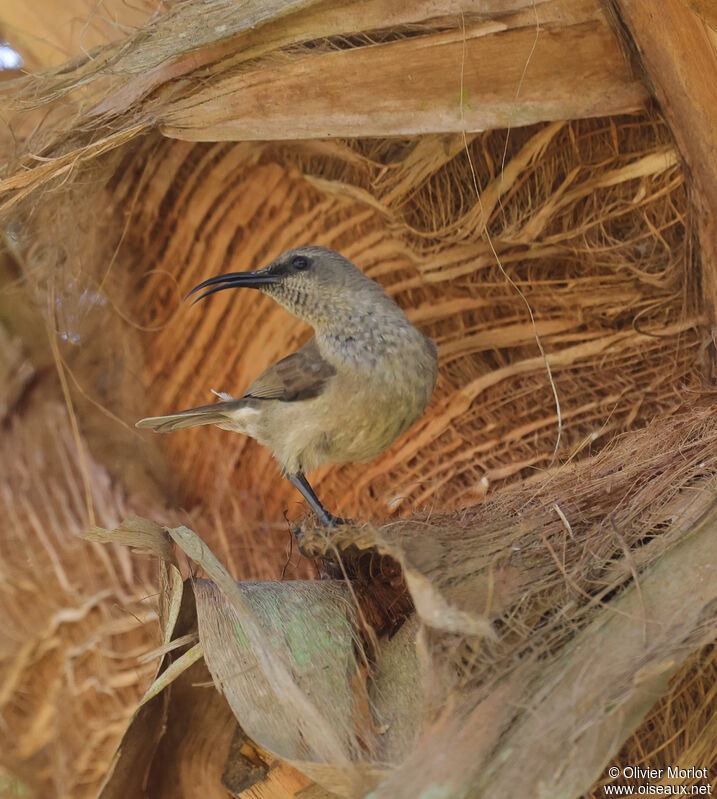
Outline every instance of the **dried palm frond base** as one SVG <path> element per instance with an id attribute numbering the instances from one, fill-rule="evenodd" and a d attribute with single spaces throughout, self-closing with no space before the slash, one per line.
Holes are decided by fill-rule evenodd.
<path id="1" fill-rule="evenodd" d="M 113 774 L 120 780 L 128 750 L 144 755 L 121 796 L 226 796 L 220 784 L 237 722 L 209 682 L 207 667 L 258 748 L 247 758 L 281 782 L 285 768 L 345 793 L 368 781 L 382 797 L 418 796 L 426 786 L 443 785 L 441 796 L 460 796 L 463 789 L 513 797 L 588 793 L 619 746 L 647 719 L 618 756 L 702 766 L 714 737 L 708 648 L 715 629 L 703 585 L 710 527 L 693 528 L 714 497 L 714 424 L 701 389 L 710 342 L 684 174 L 668 130 L 655 110 L 461 135 L 457 121 L 476 120 L 483 106 L 472 96 L 479 54 L 511 42 L 531 53 L 537 14 L 541 31 L 533 67 L 569 52 L 560 43 L 590 40 L 619 57 L 600 4 L 545 2 L 507 16 L 500 1 L 486 19 L 469 13 L 425 22 L 435 3 L 398 4 L 387 21 L 385 3 L 368 3 L 376 29 L 358 34 L 353 5 L 273 4 L 293 13 L 293 29 L 280 18 L 257 28 L 265 3 L 180 2 L 137 33 L 17 88 L 14 107 L 33 107 L 10 131 L 25 143 L 10 145 L 1 196 L 4 243 L 14 262 L 2 268 L 0 358 L 0 412 L 7 416 L 0 460 L 12 466 L 2 511 L 9 522 L 1 539 L 0 613 L 9 618 L 10 645 L 0 648 L 0 765 L 44 798 L 93 796 L 129 717 L 156 671 L 140 655 L 157 652 L 156 581 L 146 563 L 76 540 L 93 523 L 111 529 L 125 513 L 193 527 L 237 580 L 308 577 L 311 562 L 286 555 L 289 527 L 302 507 L 266 451 L 236 435 L 208 428 L 144 441 L 131 428 L 137 418 L 211 400 L 211 388 L 239 394 L 260 371 L 310 335 L 264 297 L 222 296 L 192 310 L 180 298 L 196 282 L 218 272 L 256 267 L 289 246 L 312 242 L 339 249 L 375 278 L 440 346 L 440 380 L 426 416 L 375 463 L 335 468 L 316 475 L 319 495 L 334 512 L 365 522 L 325 537 L 305 523 L 303 544 L 352 579 L 258 588 L 196 581 L 199 634 L 205 657 L 139 710 L 153 737 L 126 738 Z M 210 140 L 227 134 L 225 111 L 249 123 L 247 84 L 260 74 L 287 81 L 310 65 L 355 64 L 425 46 L 457 65 L 435 97 L 446 134 L 274 142 Z M 596 96 L 607 71 L 622 88 L 610 112 L 634 110 L 646 94 L 621 58 L 584 60 Z M 252 105 L 256 139 L 271 112 L 275 129 L 290 135 L 298 107 Z M 416 80 L 383 119 L 429 119 Z M 310 634 L 322 658 L 321 689 L 298 642 Z M 524 108 L 539 114 L 542 84 L 527 73 Z M 322 629 L 306 624 L 306 603 L 321 607 Z M 175 134 L 211 139 L 202 143 L 166 139 L 153 121 Z M 252 716 L 259 678 L 269 707 Z M 461 54 L 465 53 L 468 95 L 459 96 Z M 225 91 L 209 127 L 207 99 Z M 552 381 L 535 340 L 536 330 L 550 364 Z M 294 46 L 293 32 L 320 38 Z M 311 106 L 305 124 L 325 123 Z"/>
<path id="2" fill-rule="evenodd" d="M 638 730 L 625 743 L 612 763 L 618 767 L 631 764 L 645 768 L 662 769 L 665 776 L 669 767 L 689 768 L 689 764 L 703 764 L 710 776 L 707 780 L 696 781 L 687 777 L 653 780 L 653 784 L 686 786 L 689 795 L 691 784 L 698 782 L 710 786 L 713 794 L 717 788 L 715 773 L 717 766 L 717 726 L 715 709 L 717 705 L 717 647 L 712 643 L 697 651 L 687 659 L 670 682 L 668 689 L 648 714 Z M 604 796 L 603 785 L 607 783 L 628 784 L 635 782 L 622 777 L 611 781 L 606 773 L 587 795 L 591 799 Z"/>
<path id="3" fill-rule="evenodd" d="M 86 797 L 93 793 L 124 730 L 144 684 L 151 678 L 156 663 L 141 659 L 157 645 L 156 569 L 150 561 L 131 558 L 123 548 L 89 545 L 78 536 L 87 525 L 88 502 L 98 523 L 115 525 L 127 512 L 166 513 L 160 504 L 129 499 L 110 482 L 106 470 L 88 455 L 84 440 L 78 448 L 64 405 L 58 400 L 44 401 L 33 395 L 22 414 L 15 413 L 3 433 L 0 511 L 4 529 L 0 538 L 0 605 L 2 617 L 0 640 L 0 765 L 25 784 L 29 796 Z"/>
<path id="4" fill-rule="evenodd" d="M 181 304 L 182 295 L 199 280 L 223 270 L 260 266 L 286 247 L 309 241 L 340 249 L 374 277 L 439 344 L 440 375 L 435 397 L 423 420 L 371 465 L 348 465 L 317 474 L 317 490 L 337 514 L 370 519 L 471 506 L 491 491 L 550 466 L 559 430 L 556 402 L 524 300 L 501 271 L 481 230 L 484 217 L 503 267 L 531 307 L 559 397 L 562 425 L 558 460 L 581 457 L 601 447 L 615 435 L 690 401 L 690 391 L 700 384 L 706 336 L 683 175 L 666 129 L 652 114 L 556 124 L 470 136 L 469 152 L 483 194 L 478 202 L 462 137 L 281 144 L 187 144 L 152 135 L 134 138 L 119 153 L 80 173 L 87 185 L 65 185 L 12 223 L 13 239 L 31 290 L 44 304 L 53 295 L 57 333 L 75 342 L 57 344 L 93 397 L 131 424 L 137 417 L 211 401 L 211 388 L 239 395 L 263 368 L 304 341 L 310 332 L 265 298 L 250 295 L 220 296 L 198 307 Z M 157 440 L 171 465 L 177 505 L 204 505 L 215 521 L 199 531 L 210 540 L 223 534 L 231 560 L 239 566 L 258 525 L 283 552 L 287 531 L 281 511 L 297 515 L 298 495 L 280 479 L 270 453 L 244 438 L 208 427 Z M 68 241 L 61 231 L 101 210 L 106 227 L 90 225 Z M 106 380 L 107 322 L 112 320 L 112 365 L 119 378 Z M 125 448 L 123 473 L 137 467 L 135 441 Z"/>
<path id="5" fill-rule="evenodd" d="M 208 401 L 212 387 L 239 394 L 261 369 L 303 342 L 310 333 L 268 299 L 235 294 L 190 309 L 178 301 L 198 280 L 224 270 L 259 266 L 290 246 L 311 241 L 341 250 L 378 281 L 439 345 L 440 375 L 435 397 L 425 417 L 384 455 L 369 465 L 348 465 L 318 474 L 319 496 L 329 497 L 337 514 L 377 519 L 434 507 L 444 510 L 472 505 L 490 490 L 549 466 L 558 434 L 557 406 L 523 298 L 501 271 L 488 241 L 480 235 L 484 218 L 503 267 L 531 305 L 562 407 L 561 459 L 595 450 L 615 435 L 679 404 L 686 388 L 699 384 L 702 313 L 682 174 L 666 128 L 649 116 L 547 124 L 510 132 L 505 168 L 500 171 L 507 133 L 495 131 L 471 137 L 467 155 L 460 135 L 396 141 L 373 140 L 301 144 L 188 144 L 148 138 L 126 155 L 111 185 L 113 205 L 135 208 L 122 246 L 142 253 L 143 270 L 130 266 L 128 279 L 136 293 L 129 307 L 138 323 L 163 329 L 143 335 L 147 384 L 153 387 L 153 410 L 161 411 Z M 241 495 L 248 516 L 276 520 L 294 493 L 279 481 L 270 454 L 249 441 L 205 428 L 161 441 L 179 470 L 186 495 L 220 508 Z M 482 198 L 476 198 L 468 155 L 476 168 Z"/>
<path id="6" fill-rule="evenodd" d="M 714 751 L 709 718 L 715 690 L 705 684 L 715 664 L 709 647 L 717 636 L 717 423 L 707 396 L 699 408 L 618 439 L 595 458 L 562 468 L 532 485 L 505 490 L 473 511 L 401 521 L 381 527 L 348 525 L 332 531 L 307 527 L 301 545 L 326 559 L 349 553 L 348 569 L 358 564 L 357 549 L 389 557 L 401 566 L 416 612 L 393 637 L 371 631 L 351 581 L 235 583 L 201 540 L 187 528 L 164 529 L 144 522 L 141 540 L 132 527 L 94 533 L 93 537 L 152 549 L 167 560 L 166 569 L 178 575 L 170 539 L 209 576 L 193 583 L 199 642 L 161 675 L 151 697 L 201 651 L 216 688 L 225 696 L 245 734 L 260 747 L 337 796 L 413 797 L 434 785 L 446 796 L 480 796 L 496 789 L 509 796 L 578 796 L 590 787 L 661 696 L 678 702 L 682 691 L 667 684 L 685 661 L 683 681 L 703 686 L 697 707 L 657 706 L 648 722 L 672 712 L 671 723 L 700 726 L 698 737 L 684 729 L 684 744 L 669 765 L 709 770 Z M 221 732 L 225 772 L 237 759 L 246 779 L 262 785 L 268 772 L 259 764 L 252 774 Z M 112 776 L 106 798 L 122 792 L 121 777 Z M 652 745 L 643 728 L 638 737 L 643 747 Z M 518 774 L 510 753 L 521 752 Z M 714 775 L 684 784 L 709 784 Z M 618 756 L 633 756 L 629 743 Z"/>

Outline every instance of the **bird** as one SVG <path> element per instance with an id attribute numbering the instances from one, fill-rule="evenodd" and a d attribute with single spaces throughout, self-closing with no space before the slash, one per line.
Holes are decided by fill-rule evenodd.
<path id="1" fill-rule="evenodd" d="M 323 465 L 370 461 L 382 453 L 424 413 L 433 393 L 439 368 L 436 343 L 413 325 L 393 299 L 349 259 L 332 250 L 312 245 L 289 249 L 266 266 L 255 271 L 226 273 L 200 282 L 187 294 L 197 302 L 221 291 L 240 288 L 256 288 L 312 327 L 315 334 L 307 343 L 260 374 L 240 399 L 221 395 L 223 401 L 138 421 L 135 427 L 167 432 L 210 424 L 251 437 L 271 450 L 284 476 L 296 487 L 323 526 L 332 527 L 345 521 L 325 510 L 305 475 Z"/>

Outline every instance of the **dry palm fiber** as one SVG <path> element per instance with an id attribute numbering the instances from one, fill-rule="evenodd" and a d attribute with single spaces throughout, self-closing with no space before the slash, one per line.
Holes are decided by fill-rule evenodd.
<path id="1" fill-rule="evenodd" d="M 0 541 L 0 719 L 0 765 L 22 780 L 36 796 L 91 797 L 122 734 L 145 683 L 152 676 L 153 664 L 140 661 L 156 644 L 156 567 L 149 561 L 129 557 L 123 548 L 91 546 L 78 537 L 86 526 L 85 469 L 97 521 L 113 525 L 131 510 L 155 514 L 161 507 L 126 498 L 99 463 L 79 455 L 65 408 L 59 401 L 44 402 L 34 399 L 30 408 L 12 418 L 2 437 L 0 503 L 4 529 Z"/>
<path id="2" fill-rule="evenodd" d="M 20 151 L 11 176 L 0 189 L 16 195 L 10 202 L 82 160 L 118 146 L 139 131 L 158 125 L 178 137 L 217 139 L 314 138 L 327 135 L 355 135 L 356 118 L 363 116 L 363 130 L 377 136 L 455 130 L 459 102 L 469 130 L 550 119 L 590 116 L 636 110 L 646 98 L 646 90 L 623 57 L 599 0 L 543 0 L 528 6 L 523 2 L 449 0 L 439 5 L 427 0 L 388 9 L 382 1 L 330 4 L 317 0 L 252 0 L 239 6 L 227 0 L 181 0 L 165 5 L 142 28 L 109 45 L 86 51 L 63 66 L 14 83 L 5 94 L 8 107 L 27 110 L 50 105 L 52 120 L 39 120 L 35 130 L 12 118 L 10 128 L 31 137 L 31 146 Z M 450 72 L 460 70 L 462 61 L 469 72 L 470 101 L 456 95 Z M 534 69 L 526 82 L 521 75 L 524 59 L 530 56 Z M 564 78 L 568 74 L 582 86 L 579 94 Z M 514 94 L 519 79 L 524 86 L 520 104 Z M 381 113 L 375 113 L 377 97 L 383 98 Z M 540 26 L 547 34 L 534 42 Z M 523 56 L 505 60 L 506 51 Z M 278 100 L 266 102 L 267 91 Z M 585 57 L 575 58 L 577 48 Z"/>
<path id="3" fill-rule="evenodd" d="M 157 658 L 151 655 L 157 644 L 156 565 L 128 557 L 124 548 L 90 546 L 78 537 L 92 522 L 112 526 L 131 511 L 178 521 L 183 516 L 165 506 L 165 498 L 153 492 L 147 478 L 152 462 L 127 463 L 126 442 L 123 449 L 89 411 L 95 411 L 106 425 L 107 416 L 77 394 L 77 404 L 63 402 L 57 374 L 81 375 L 84 387 L 115 386 L 111 358 L 97 358 L 97 351 L 73 360 L 74 374 L 62 360 L 54 364 L 47 347 L 43 316 L 27 302 L 29 293 L 16 283 L 8 283 L 0 301 L 0 316 L 15 329 L 15 336 L 0 325 L 0 372 L 6 376 L 0 391 L 3 431 L 0 441 L 0 511 L 4 520 L 0 552 L 0 772 L 10 774 L 8 791 L 20 781 L 30 796 L 93 797 L 136 704 L 151 679 Z M 84 318 L 70 318 L 72 325 L 57 332 L 84 338 L 96 333 Z M 260 573 L 266 558 L 247 548 L 239 571 Z M 94 447 L 76 429 L 77 414 Z M 123 481 L 117 479 L 118 465 L 125 458 Z M 212 519 L 187 516 L 201 527 Z M 111 340 L 112 320 L 105 320 L 104 331 Z"/>
<path id="4" fill-rule="evenodd" d="M 307 333 L 266 300 L 237 296 L 190 310 L 178 298 L 198 279 L 239 264 L 253 267 L 302 237 L 342 249 L 382 283 L 441 346 L 441 376 L 434 404 L 411 436 L 369 467 L 346 466 L 319 477 L 322 493 L 348 514 L 384 515 L 400 506 L 456 506 L 474 503 L 492 486 L 548 464 L 557 434 L 554 400 L 522 301 L 498 270 L 486 243 L 470 231 L 478 213 L 465 156 L 458 138 L 387 144 L 371 142 L 293 145 L 191 145 L 146 138 L 129 148 L 105 194 L 91 199 L 95 206 L 129 210 L 125 225 L 95 263 L 91 245 L 75 260 L 65 250 L 86 245 L 46 239 L 50 218 L 26 271 L 61 282 L 70 301 L 84 281 L 108 294 L 112 308 L 127 320 L 126 330 L 145 354 L 145 372 L 138 381 L 134 362 L 124 366 L 134 374 L 132 421 L 140 413 L 138 393 L 150 384 L 155 396 L 141 404 L 161 411 L 206 401 L 210 387 L 238 394 L 263 367 L 298 344 Z M 598 446 L 610 436 L 675 405 L 684 386 L 697 382 L 700 370 L 698 278 L 693 268 L 682 178 L 664 127 L 646 118 L 623 118 L 512 131 L 504 173 L 519 175 L 493 210 L 492 236 L 506 269 L 526 292 L 553 365 L 564 421 L 562 457 Z M 234 518 L 263 518 L 285 535 L 279 512 L 288 495 L 267 453 L 246 440 L 210 429 L 165 439 L 188 498 L 202 500 Z M 481 183 L 499 185 L 505 134 L 489 133 L 475 139 L 471 148 Z M 286 166 L 287 162 L 307 172 L 308 180 Z M 70 192 L 68 209 L 79 208 Z"/>
<path id="5" fill-rule="evenodd" d="M 216 581 L 196 584 L 200 643 L 215 681 L 254 740 L 341 796 L 361 796 L 373 784 L 376 796 L 408 797 L 432 784 L 450 796 L 478 796 L 498 785 L 510 795 L 575 796 L 588 789 L 624 736 L 636 728 L 683 659 L 716 636 L 714 563 L 717 535 L 715 422 L 708 407 L 624 436 L 593 459 L 545 477 L 539 484 L 505 490 L 459 520 L 454 515 L 402 521 L 380 528 L 346 528 L 337 533 L 307 532 L 304 543 L 318 547 L 375 546 L 402 561 L 421 625 L 416 642 L 421 678 L 418 694 L 426 705 L 420 736 L 405 758 L 394 764 L 382 753 L 381 716 L 374 705 L 374 735 L 351 700 L 357 690 L 352 676 L 359 662 L 345 645 L 350 638 L 347 593 L 326 583 L 234 584 L 199 539 L 184 527 L 168 533 Z M 476 637 L 470 627 L 445 629 L 451 607 L 457 614 L 493 621 L 493 635 Z M 415 716 L 393 714 L 394 724 L 415 726 Z M 508 753 L 520 750 L 522 767 L 517 776 Z M 375 674 L 380 682 L 382 650 L 379 646 Z M 565 760 L 565 751 L 581 751 L 581 758 Z M 327 647 L 327 636 L 337 636 L 336 645 Z M 391 715 L 393 696 L 382 708 Z M 628 458 L 637 449 L 641 459 Z"/>
<path id="6" fill-rule="evenodd" d="M 381 156 L 380 143 L 366 142 L 320 148 L 316 157 L 307 145 L 279 148 L 175 144 L 146 139 L 143 150 L 128 149 L 122 168 L 101 201 L 121 207 L 122 197 L 138 198 L 111 273 L 123 279 L 103 286 L 127 318 L 150 325 L 164 323 L 176 308 L 172 283 L 159 273 L 142 283 L 143 292 L 130 303 L 123 296 L 148 268 L 167 269 L 187 287 L 196 279 L 226 267 L 237 252 L 247 253 L 252 264 L 270 257 L 271 238 L 302 230 L 345 250 L 374 273 L 443 345 L 486 330 L 457 356 L 444 360 L 442 385 L 424 430 L 441 433 L 418 449 L 412 436 L 367 472 L 355 466 L 333 471 L 322 482 L 322 493 L 349 508 L 348 487 L 363 479 L 353 495 L 366 515 L 384 516 L 395 496 L 440 508 L 471 503 L 494 482 L 531 474 L 530 467 L 548 463 L 556 430 L 550 390 L 519 300 L 490 263 L 481 241 L 460 242 L 461 228 L 431 236 L 416 234 L 416 214 L 425 213 L 427 230 L 435 223 L 430 198 L 447 196 L 426 185 L 429 201 L 411 190 L 394 216 L 344 194 L 346 185 L 374 191 L 370 171 L 398 152 L 397 171 L 410 155 L 432 175 L 410 142 Z M 565 418 L 565 453 L 582 457 L 620 430 L 693 399 L 683 388 L 699 378 L 697 281 L 691 269 L 681 175 L 670 159 L 660 155 L 667 143 L 665 130 L 645 119 L 629 119 L 565 124 L 558 156 L 548 148 L 523 170 L 542 174 L 551 165 L 564 182 L 569 171 L 560 161 L 582 143 L 587 148 L 586 187 L 554 222 L 553 238 L 544 250 L 539 231 L 534 246 L 546 259 L 538 262 L 522 241 L 516 246 L 496 228 L 493 233 L 507 267 L 528 291 L 539 325 L 559 317 L 559 333 L 542 330 L 548 350 L 598 340 L 593 356 L 577 354 L 574 368 L 555 372 Z M 206 387 L 237 391 L 257 371 L 270 360 L 292 347 L 298 330 L 277 325 L 285 319 L 270 305 L 239 300 L 198 315 L 200 338 L 176 315 L 162 333 L 144 331 L 149 350 L 142 385 L 150 385 L 164 404 L 191 404 L 196 398 L 175 382 L 178 374 L 194 375 L 197 398 L 205 399 L 195 377 L 206 372 Z M 259 449 L 211 431 L 164 442 L 185 478 L 183 494 L 217 508 L 237 564 L 245 543 L 232 531 L 251 530 L 251 519 L 277 519 L 286 495 L 280 484 L 269 490 L 275 467 Z M 647 174 L 606 186 L 602 200 L 590 200 L 606 164 L 641 161 L 652 153 Z M 93 263 L 91 246 L 78 273 L 76 260 L 49 275 L 72 288 L 94 272 L 98 288 L 108 262 Z M 465 198 L 443 212 L 449 220 L 469 201 L 468 175 L 462 163 L 458 142 L 439 180 L 463 188 Z M 528 220 L 537 212 L 537 178 L 532 186 L 527 180 L 503 205 L 518 217 L 521 197 Z M 465 389 L 482 378 L 488 385 L 475 402 L 445 425 L 445 409 L 466 401 Z M 544 128 L 512 133 L 506 167 L 527 136 L 547 135 Z M 479 139 L 497 165 L 505 139 L 488 133 Z M 615 230 L 599 218 L 585 225 L 585 204 L 597 214 L 614 204 Z M 489 335 L 515 324 L 514 338 L 495 351 Z M 228 183 L 235 183 L 241 202 L 215 202 Z M 40 238 L 32 257 L 53 255 L 57 243 Z M 284 165 L 290 160 L 313 178 L 312 184 Z M 437 264 L 454 274 L 451 283 L 441 283 Z M 486 169 L 475 141 L 473 152 L 479 171 Z M 334 161 L 318 157 L 326 149 L 340 156 Z M 615 133 L 624 137 L 617 151 L 612 144 Z M 372 477 L 374 498 L 363 487 Z M 624 242 L 627 229 L 637 240 Z M 652 151 L 643 149 L 649 134 Z M 430 472 L 440 468 L 440 482 Z M 238 353 L 227 362 L 225 352 Z"/>
<path id="7" fill-rule="evenodd" d="M 253 63 L 241 61 L 274 40 L 240 26 L 224 32 L 251 40 L 236 64 L 236 42 L 216 33 L 227 18 L 202 17 L 201 25 L 187 25 L 188 3 L 177 3 L 177 13 L 131 39 L 57 72 L 54 79 L 24 83 L 30 105 L 67 94 L 73 105 L 59 106 L 11 164 L 9 198 L 56 175 L 54 192 L 37 192 L 25 206 L 16 203 L 7 230 L 33 297 L 44 310 L 54 296 L 52 328 L 67 335 L 83 314 L 97 323 L 76 342 L 57 342 L 81 386 L 128 424 L 143 413 L 207 401 L 210 387 L 239 392 L 262 367 L 306 336 L 267 303 L 223 299 L 193 316 L 177 311 L 180 291 L 220 269 L 253 267 L 302 235 L 342 249 L 381 281 L 442 346 L 442 376 L 435 404 L 419 429 L 369 468 L 347 467 L 321 475 L 320 494 L 338 510 L 376 520 L 421 508 L 441 511 L 474 504 L 486 493 L 539 473 L 549 462 L 557 430 L 552 394 L 521 302 L 498 269 L 480 233 L 481 217 L 460 136 L 261 145 L 192 145 L 139 134 L 177 103 L 184 106 L 220 73 L 232 79 Z M 506 131 L 468 136 L 491 234 L 506 269 L 527 294 L 553 367 L 564 416 L 562 460 L 585 458 L 622 430 L 631 429 L 692 402 L 702 354 L 700 282 L 680 170 L 666 128 L 651 114 L 549 125 Z M 289 497 L 266 453 L 225 433 L 203 431 L 161 442 L 181 480 L 174 504 L 208 509 L 201 532 L 229 564 L 234 575 L 276 576 L 283 561 L 283 510 Z M 132 440 L 116 457 L 102 457 L 118 485 L 145 456 Z M 133 379 L 108 395 L 100 362 L 109 340 L 119 368 Z M 91 451 L 102 453 L 108 421 L 88 431 L 90 411 L 72 385 Z M 256 526 L 272 529 L 273 562 L 256 556 Z M 352 58 L 360 42 L 325 40 L 314 45 L 318 57 L 335 48 Z M 456 15 L 446 24 L 458 57 L 463 43 Z M 116 115 L 92 116 L 87 109 L 109 97 Z M 270 55 L 279 66 L 308 56 L 298 50 Z M 107 302 L 82 306 L 81 297 L 88 286 Z M 655 749 L 672 735 L 664 730 L 645 737 Z M 172 79 L 203 63 L 205 72 L 183 81 Z M 195 9 L 225 13 L 229 6 L 211 2 Z M 137 321 L 166 326 L 164 331 L 135 329 Z M 102 330 L 109 319 L 121 322 L 122 334 Z M 450 111 L 457 120 L 458 91 L 451 88 Z M 137 367 L 137 352 L 147 352 L 143 370 Z M 522 33 L 529 51 L 533 29 Z"/>
<path id="8" fill-rule="evenodd" d="M 137 176 L 156 175 L 146 213 L 139 208 L 133 230 L 141 236 L 136 245 L 157 273 L 142 283 L 136 306 L 145 325 L 168 322 L 162 331 L 147 337 L 147 381 L 155 387 L 163 409 L 205 401 L 210 387 L 238 394 L 259 370 L 303 341 L 308 333 L 268 301 L 238 295 L 190 312 L 174 303 L 197 280 L 238 263 L 255 266 L 300 240 L 312 240 L 341 249 L 374 275 L 440 345 L 441 377 L 431 410 L 407 438 L 370 466 L 345 466 L 318 477 L 322 489 L 344 513 L 383 515 L 404 507 L 471 505 L 491 486 L 549 464 L 557 433 L 554 399 L 522 300 L 500 274 L 488 245 L 475 234 L 478 213 L 460 137 L 401 143 L 361 142 L 351 144 L 266 146 L 164 144 L 135 167 Z M 685 229 L 683 183 L 664 129 L 647 119 L 630 119 L 564 124 L 512 132 L 505 173 L 520 172 L 514 184 L 505 184 L 501 208 L 495 200 L 491 233 L 506 269 L 525 291 L 553 365 L 564 420 L 562 457 L 586 446 L 597 447 L 614 433 L 675 404 L 675 390 L 698 379 L 699 315 L 695 274 L 689 270 L 691 234 Z M 191 464 L 187 486 L 221 504 L 228 493 L 264 496 L 276 470 L 267 453 L 250 442 L 205 429 L 166 441 L 176 461 Z M 471 145 L 482 183 L 499 185 L 504 133 L 483 135 Z M 265 512 L 275 517 L 288 492 L 278 483 Z M 120 198 L 130 198 L 139 178 L 116 189 Z M 309 180 L 276 163 L 293 163 Z M 177 291 L 165 271 L 180 282 Z M 252 469 L 233 468 L 247 460 Z"/>
<path id="9" fill-rule="evenodd" d="M 39 0 L 31 4 L 18 0 L 6 0 L 0 15 L 0 28 L 4 41 L 9 42 L 22 57 L 24 69 L 30 72 L 56 67 L 105 43 L 124 38 L 134 30 L 145 24 L 162 9 L 165 0 L 139 0 L 130 5 L 119 0 L 106 0 L 99 6 L 91 0 L 67 0 L 59 5 L 51 0 Z"/>
<path id="10" fill-rule="evenodd" d="M 713 643 L 698 651 L 686 661 L 676 676 L 670 683 L 670 689 L 654 706 L 639 729 L 624 745 L 614 761 L 614 765 L 634 764 L 663 770 L 663 777 L 654 783 L 665 785 L 685 785 L 689 791 L 692 781 L 688 778 L 667 778 L 668 767 L 678 765 L 682 768 L 689 768 L 688 763 L 704 763 L 710 775 L 712 792 L 717 788 L 715 769 L 717 758 L 715 715 L 717 676 L 717 651 Z M 605 795 L 602 785 L 616 782 L 605 777 L 593 787 L 588 795 L 590 799 Z M 617 783 L 631 784 L 622 778 Z"/>
<path id="11" fill-rule="evenodd" d="M 376 528 L 370 525 L 327 533 L 318 528 L 306 532 L 302 544 L 314 552 L 353 547 L 374 548 L 400 561 L 420 617 L 432 628 L 461 633 L 459 621 L 450 629 L 443 616 L 422 611 L 422 591 L 427 605 L 446 602 L 466 615 L 466 634 L 472 619 L 499 619 L 500 641 L 484 638 L 479 649 L 471 652 L 472 644 L 459 658 L 467 670 L 455 673 L 462 684 L 490 685 L 528 657 L 537 659 L 562 646 L 590 621 L 594 613 L 679 540 L 714 502 L 714 437 L 717 431 L 709 403 L 678 415 L 672 420 L 658 419 L 642 431 L 622 435 L 598 455 L 581 463 L 563 466 L 554 473 L 498 492 L 480 505 L 446 517 L 433 513 Z M 434 655 L 442 658 L 444 638 L 436 637 Z"/>

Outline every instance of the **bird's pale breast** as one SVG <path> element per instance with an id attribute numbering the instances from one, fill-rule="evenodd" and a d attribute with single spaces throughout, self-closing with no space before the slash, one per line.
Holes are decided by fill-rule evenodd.
<path id="1" fill-rule="evenodd" d="M 262 414 L 261 429 L 255 430 L 255 437 L 271 449 L 286 472 L 308 472 L 321 465 L 370 460 L 380 454 L 422 414 L 431 397 L 436 377 L 436 358 L 434 344 L 420 334 L 420 339 L 411 340 L 397 352 L 376 359 L 369 369 L 364 358 L 359 369 L 345 363 L 331 379 L 320 396 L 298 403 L 271 402 Z"/>

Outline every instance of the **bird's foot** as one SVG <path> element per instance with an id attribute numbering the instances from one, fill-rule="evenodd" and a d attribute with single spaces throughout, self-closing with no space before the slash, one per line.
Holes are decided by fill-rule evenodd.
<path id="1" fill-rule="evenodd" d="M 335 528 L 339 526 L 352 523 L 351 521 L 343 519 L 330 513 L 325 509 L 308 482 L 303 472 L 290 473 L 286 475 L 289 480 L 299 491 L 307 502 L 309 506 L 314 512 L 321 526 L 328 528 Z"/>
<path id="2" fill-rule="evenodd" d="M 317 516 L 318 520 L 323 527 L 333 528 L 345 525 L 349 525 L 353 524 L 353 520 L 349 519 L 345 519 L 326 512 Z"/>

